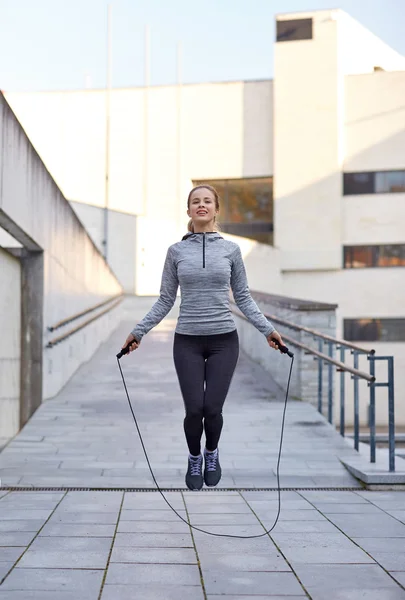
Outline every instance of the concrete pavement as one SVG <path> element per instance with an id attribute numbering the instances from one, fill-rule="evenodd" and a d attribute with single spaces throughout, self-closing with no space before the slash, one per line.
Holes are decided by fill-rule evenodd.
<path id="1" fill-rule="evenodd" d="M 284 489 L 280 519 L 272 533 L 256 539 L 213 537 L 189 527 L 174 514 L 154 488 L 121 383 L 115 357 L 131 324 L 125 322 L 87 365 L 82 366 L 58 397 L 43 404 L 16 438 L 0 453 L 0 581 L 0 600 L 156 600 L 192 600 L 280 598 L 405 600 L 405 491 L 367 492 L 342 466 L 338 459 L 355 453 L 310 406 L 294 401 L 289 402 L 281 466 L 281 482 Z M 221 460 L 224 474 L 220 489 L 197 493 L 186 491 L 184 481 L 187 453 L 182 427 L 183 407 L 171 354 L 174 321 L 166 320 L 143 339 L 140 349 L 122 362 L 131 398 L 156 476 L 169 502 L 189 524 L 218 534 L 259 535 L 273 525 L 278 509 L 275 472 L 282 410 L 283 394 L 260 368 L 241 355 L 224 411 L 225 425 L 221 443 Z M 21 487 L 21 491 L 6 490 L 5 486 Z"/>

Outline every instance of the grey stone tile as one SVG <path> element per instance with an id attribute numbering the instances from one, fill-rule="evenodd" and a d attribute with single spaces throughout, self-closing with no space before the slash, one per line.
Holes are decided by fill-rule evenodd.
<path id="1" fill-rule="evenodd" d="M 267 535 L 260 538 L 252 539 L 240 539 L 217 537 L 211 537 L 194 530 L 193 534 L 198 553 L 225 554 L 262 554 L 277 553 L 276 547 L 272 541 Z"/>
<path id="2" fill-rule="evenodd" d="M 378 565 L 329 565 L 327 569 L 314 565 L 303 564 L 294 567 L 298 576 L 313 600 L 322 600 L 326 598 L 355 600 L 356 598 L 397 600 L 405 598 L 405 591 L 400 589 L 388 574 Z"/>
<path id="3" fill-rule="evenodd" d="M 196 586 L 184 585 L 180 586 L 176 585 L 158 585 L 148 584 L 134 585 L 106 584 L 103 589 L 101 600 L 204 600 L 203 592 L 201 585 Z"/>
<path id="4" fill-rule="evenodd" d="M 19 563 L 19 567 L 30 568 L 44 568 L 67 569 L 105 569 L 107 562 L 108 554 L 108 550 L 96 552 L 85 550 L 72 552 L 71 550 L 58 551 L 52 550 L 33 550 L 29 549 L 22 558 Z"/>
<path id="5" fill-rule="evenodd" d="M 143 533 L 117 533 L 115 538 L 114 547 L 162 548 L 192 548 L 193 544 L 192 539 L 190 534 L 183 534 Z"/>
<path id="6" fill-rule="evenodd" d="M 0 547 L 0 562 L 13 562 L 17 561 L 24 551 L 25 551 L 26 547 L 22 547 Z"/>
<path id="7" fill-rule="evenodd" d="M 387 510 L 386 512 L 391 516 L 398 520 L 399 521 L 405 524 L 405 510 Z"/>
<path id="8" fill-rule="evenodd" d="M 48 522 L 40 532 L 39 537 L 51 536 L 64 537 L 113 537 L 115 529 L 115 524 L 85 523 L 64 523 Z"/>
<path id="9" fill-rule="evenodd" d="M 345 491 L 307 491 L 300 491 L 301 495 L 316 506 L 318 502 L 319 503 L 335 503 L 340 504 L 361 503 L 365 503 L 368 501 L 357 492 Z"/>
<path id="10" fill-rule="evenodd" d="M 218 570 L 231 571 L 237 573 L 241 571 L 254 571 L 273 572 L 277 571 L 292 572 L 289 566 L 280 553 L 271 552 L 264 554 L 258 554 L 248 553 L 243 555 L 233 554 L 211 554 L 210 552 L 202 551 L 199 554 L 199 559 L 204 572 L 208 572 L 212 569 L 216 571 Z"/>
<path id="11" fill-rule="evenodd" d="M 316 504 L 317 509 L 322 513 L 326 515 L 343 514 L 351 514 L 374 515 L 383 514 L 381 510 L 378 507 L 371 504 L 359 503 L 342 504 L 332 503 L 322 503 L 324 502 Z"/>
<path id="12" fill-rule="evenodd" d="M 404 552 L 385 552 L 371 551 L 370 554 L 382 567 L 388 571 L 405 571 L 405 545 L 403 551 Z"/>
<path id="13" fill-rule="evenodd" d="M 235 595 L 221 594 L 221 597 L 225 600 L 265 600 L 271 598 L 271 600 L 301 600 L 308 597 L 303 591 L 301 595 L 270 595 Z M 218 600 L 218 595 L 212 595 L 207 595 L 207 600 Z"/>
<path id="14" fill-rule="evenodd" d="M 8 508 L 0 511 L 0 521 L 15 520 L 46 520 L 52 512 L 52 509 L 19 509 Z"/>
<path id="15" fill-rule="evenodd" d="M 0 581 L 8 573 L 15 563 L 12 561 L 10 562 L 0 562 Z"/>
<path id="16" fill-rule="evenodd" d="M 87 551 L 100 552 L 109 551 L 112 543 L 112 538 L 102 537 L 42 537 L 38 536 L 33 542 L 28 552 L 34 552 L 42 550 L 51 551 L 70 551 L 74 552 L 79 551 Z"/>
<path id="17" fill-rule="evenodd" d="M 257 518 L 253 513 L 233 514 L 223 513 L 219 514 L 205 513 L 192 513 L 190 516 L 190 523 L 195 526 L 212 525 L 252 525 L 250 524 L 258 525 L 259 523 Z"/>
<path id="18" fill-rule="evenodd" d="M 301 563 L 333 564 L 336 563 L 370 563 L 374 562 L 369 556 L 344 536 L 340 533 L 280 533 L 274 532 L 272 536 L 276 543 L 281 549 L 287 558 L 293 565 Z"/>
<path id="19" fill-rule="evenodd" d="M 353 537 L 353 541 L 365 550 L 370 553 L 377 552 L 404 552 L 405 544 L 403 538 L 390 538 L 374 537 Z"/>
<path id="20" fill-rule="evenodd" d="M 267 594 L 270 589 L 273 594 L 298 595 L 302 592 L 302 588 L 296 578 L 294 574 L 282 572 L 253 572 L 245 571 L 235 572 L 227 570 L 209 570 L 205 572 L 203 567 L 203 573 L 204 583 L 207 594 L 237 594 L 241 595 L 246 594 Z"/>
<path id="21" fill-rule="evenodd" d="M 87 592 L 91 591 L 99 593 L 104 573 L 104 570 L 72 569 L 60 569 L 22 568 L 16 567 L 7 578 L 3 584 L 0 590 L 19 590 L 34 591 L 38 590 L 47 591 L 71 591 L 76 590 L 76 593 L 84 588 Z M 81 598 L 81 594 L 77 597 Z"/>
<path id="22" fill-rule="evenodd" d="M 121 510 L 121 519 L 127 521 L 163 521 L 165 522 L 178 521 L 179 517 L 171 510 Z M 185 509 L 176 511 L 187 521 L 187 515 Z"/>
<path id="23" fill-rule="evenodd" d="M 325 520 L 321 521 L 295 521 L 279 520 L 276 525 L 273 531 L 279 533 L 334 533 L 338 532 L 337 528 L 331 523 Z"/>
<path id="24" fill-rule="evenodd" d="M 8 547 L 19 546 L 27 546 L 32 540 L 36 534 L 35 532 L 0 532 L 0 546 Z M 1 547 L 0 550 L 1 553 Z"/>
<path id="25" fill-rule="evenodd" d="M 0 508 L 2 511 L 8 509 L 54 509 L 63 496 L 63 493 L 54 493 L 38 492 L 34 493 L 26 492 L 12 492 L 0 501 Z"/>
<path id="26" fill-rule="evenodd" d="M 143 563 L 147 564 L 151 563 L 156 564 L 160 563 L 171 564 L 197 564 L 197 559 L 194 549 L 188 548 L 141 548 L 117 547 L 113 548 L 112 554 L 110 559 L 110 563 Z"/>
<path id="27" fill-rule="evenodd" d="M 76 591 L 46 591 L 42 590 L 38 591 L 18 590 L 7 590 L 3 592 L 0 587 L 0 600 L 97 600 L 99 592 L 94 592 L 82 589 L 79 599 Z"/>
<path id="28" fill-rule="evenodd" d="M 112 563 L 109 567 L 106 579 L 106 584 L 150 584 L 173 585 L 178 586 L 179 582 L 183 585 L 189 585 L 196 586 L 200 585 L 200 574 L 197 565 L 191 565 L 175 564 L 168 565 L 160 564 L 124 564 Z"/>
<path id="29" fill-rule="evenodd" d="M 46 519 L 31 519 L 27 520 L 23 519 L 17 520 L 13 520 L 0 520 L 0 532 L 38 532 L 43 525 Z"/>
<path id="30" fill-rule="evenodd" d="M 381 512 L 380 514 L 329 514 L 328 518 L 350 537 L 392 537 L 400 537 L 405 538 L 405 526 L 393 518 Z M 404 540 L 404 548 L 405 546 L 405 539 Z"/>
<path id="31" fill-rule="evenodd" d="M 89 511 L 81 513 L 67 512 L 60 512 L 56 511 L 49 520 L 49 523 L 55 524 L 56 523 L 62 523 L 69 524 L 67 523 L 98 524 L 116 524 L 118 517 L 118 513 L 109 513 L 111 512 L 103 513 Z"/>
<path id="32" fill-rule="evenodd" d="M 395 578 L 395 580 L 399 582 L 400 584 L 401 585 L 405 587 L 405 565 L 403 562 L 403 565 L 404 571 L 400 572 L 399 571 L 393 572 L 391 572 L 391 576 Z"/>
<path id="33" fill-rule="evenodd" d="M 117 531 L 121 533 L 189 533 L 190 529 L 189 525 L 179 520 L 179 522 L 168 522 L 156 521 L 158 522 L 149 521 L 145 522 L 141 521 L 128 521 L 120 520 Z"/>

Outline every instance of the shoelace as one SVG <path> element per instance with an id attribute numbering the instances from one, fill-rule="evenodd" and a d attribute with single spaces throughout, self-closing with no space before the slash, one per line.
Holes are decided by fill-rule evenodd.
<path id="1" fill-rule="evenodd" d="M 202 470 L 202 457 L 200 457 L 196 459 L 189 458 L 190 471 L 191 475 L 192 476 L 196 475 L 200 475 Z"/>
<path id="2" fill-rule="evenodd" d="M 218 453 L 208 453 L 210 454 L 205 454 L 205 459 L 207 471 L 215 471 L 217 467 L 217 465 Z"/>

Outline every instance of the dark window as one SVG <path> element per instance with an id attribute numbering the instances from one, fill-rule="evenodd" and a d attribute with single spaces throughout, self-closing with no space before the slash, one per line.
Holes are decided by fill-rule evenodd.
<path id="1" fill-rule="evenodd" d="M 349 195 L 391 193 L 401 193 L 405 192 L 405 170 L 398 170 L 394 171 L 363 172 L 351 173 L 343 173 L 343 190 L 344 195 Z"/>
<path id="2" fill-rule="evenodd" d="M 307 19 L 291 20 L 276 20 L 276 36 L 277 42 L 312 39 L 313 38 L 312 27 L 312 18 Z"/>
<path id="3" fill-rule="evenodd" d="M 348 246 L 344 247 L 344 268 L 390 267 L 400 266 L 405 267 L 405 244 L 394 244 L 390 245 L 379 245 L 357 246 Z"/>
<path id="4" fill-rule="evenodd" d="M 205 183 L 213 186 L 218 192 L 220 199 L 220 210 L 218 218 L 219 226 L 223 232 L 250 238 L 262 243 L 273 245 L 273 177 L 256 178 L 214 180 L 194 181 L 194 185 L 201 185 Z"/>
<path id="5" fill-rule="evenodd" d="M 344 173 L 344 195 L 365 194 L 370 194 L 374 193 L 374 173 L 370 172 L 363 173 Z"/>
<path id="6" fill-rule="evenodd" d="M 405 318 L 388 318 L 376 319 L 366 318 L 364 319 L 344 319 L 344 340 L 357 342 L 364 341 L 375 342 L 379 341 L 384 342 L 401 342 L 405 341 Z"/>

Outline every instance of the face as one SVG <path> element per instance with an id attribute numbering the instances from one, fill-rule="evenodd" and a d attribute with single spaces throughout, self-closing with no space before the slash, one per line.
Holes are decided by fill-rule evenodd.
<path id="1" fill-rule="evenodd" d="M 199 188 L 193 192 L 190 199 L 189 208 L 187 211 L 188 216 L 192 219 L 195 224 L 205 225 L 214 220 L 214 216 L 218 214 L 215 204 L 215 196 L 208 188 Z"/>

